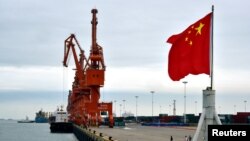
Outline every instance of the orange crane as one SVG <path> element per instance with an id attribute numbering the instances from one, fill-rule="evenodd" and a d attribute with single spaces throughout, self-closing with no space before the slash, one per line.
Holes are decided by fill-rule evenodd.
<path id="1" fill-rule="evenodd" d="M 97 20 L 96 14 L 98 13 L 97 9 L 92 9 L 92 13 L 93 15 L 91 25 L 92 23 L 92 43 L 89 58 L 85 58 L 84 52 L 74 34 L 71 34 L 65 41 L 63 66 L 68 68 L 69 58 L 70 52 L 72 51 L 76 68 L 75 73 L 74 81 L 72 85 L 72 89 L 69 93 L 68 98 L 68 104 L 67 109 L 70 115 L 70 120 L 74 123 L 79 125 L 90 126 L 99 126 L 101 122 L 101 112 L 107 112 L 109 119 L 109 126 L 113 128 L 114 120 L 113 122 L 112 106 L 112 102 L 107 103 L 99 102 L 100 98 L 100 88 L 104 86 L 104 79 L 106 66 L 105 66 L 102 47 L 96 42 Z M 78 58 L 76 50 L 76 45 L 78 48 L 80 53 Z"/>

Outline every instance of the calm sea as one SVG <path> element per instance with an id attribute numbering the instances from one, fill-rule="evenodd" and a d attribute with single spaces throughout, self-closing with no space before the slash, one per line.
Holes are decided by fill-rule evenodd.
<path id="1" fill-rule="evenodd" d="M 68 134 L 62 133 L 50 133 L 49 124 L 47 123 L 17 123 L 17 121 L 11 120 L 0 120 L 0 141 L 78 141 L 75 136 L 71 133 L 66 133 Z"/>

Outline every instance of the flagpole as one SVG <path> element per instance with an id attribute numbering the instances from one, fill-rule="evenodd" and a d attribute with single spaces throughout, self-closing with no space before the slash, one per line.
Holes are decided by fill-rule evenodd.
<path id="1" fill-rule="evenodd" d="M 210 33 L 210 73 L 211 83 L 211 87 L 207 87 L 207 89 L 203 90 L 203 110 L 199 120 L 198 126 L 194 135 L 192 141 L 196 141 L 201 140 L 208 141 L 208 131 L 209 133 L 208 126 L 211 125 L 221 125 L 221 122 L 219 117 L 215 109 L 215 90 L 213 90 L 213 31 L 214 13 L 214 7 L 212 4 L 212 14 L 210 26 L 211 26 Z"/>
<path id="2" fill-rule="evenodd" d="M 210 62 L 211 60 L 210 66 L 210 70 L 211 84 L 211 90 L 213 90 L 213 29 L 214 25 L 213 27 L 214 21 L 214 5 L 212 5 L 212 12 L 211 27 L 211 32 L 210 47 Z"/>

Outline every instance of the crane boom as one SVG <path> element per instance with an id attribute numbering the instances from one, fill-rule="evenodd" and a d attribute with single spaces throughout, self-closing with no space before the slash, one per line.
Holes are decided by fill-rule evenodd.
<path id="1" fill-rule="evenodd" d="M 64 45 L 64 55 L 63 66 L 68 67 L 69 56 L 70 50 L 72 50 L 75 62 L 76 66 L 78 63 L 75 61 L 78 61 L 78 58 L 76 54 L 75 46 L 74 42 L 75 40 L 75 42 L 78 47 L 80 51 L 80 58 L 82 58 L 81 56 L 82 54 L 84 59 L 84 52 L 80 46 L 77 39 L 76 38 L 74 34 L 72 34 L 65 40 Z M 79 67 L 81 66 L 77 66 L 75 67 Z"/>
<path id="2" fill-rule="evenodd" d="M 77 80 L 75 80 L 75 84 L 76 83 L 80 85 L 79 88 L 83 88 L 85 85 L 83 79 L 84 81 L 84 73 L 82 73 L 84 70 L 84 62 L 87 62 L 87 60 L 84 54 L 84 50 L 81 47 L 76 38 L 74 34 L 72 34 L 65 40 L 64 45 L 64 56 L 63 65 L 64 67 L 68 67 L 69 60 L 70 54 L 71 50 L 72 51 L 75 64 L 76 68 L 76 76 Z M 76 46 L 78 47 L 80 52 L 79 57 L 79 59 L 78 59 L 75 47 Z M 79 82 L 76 82 L 77 81 Z"/>

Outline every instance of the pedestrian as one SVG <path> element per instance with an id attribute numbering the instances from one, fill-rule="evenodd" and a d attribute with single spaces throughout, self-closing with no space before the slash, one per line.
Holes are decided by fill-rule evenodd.
<path id="1" fill-rule="evenodd" d="M 188 141 L 188 137 L 186 135 L 185 137 L 185 141 Z"/>
<path id="2" fill-rule="evenodd" d="M 190 134 L 188 140 L 191 141 L 192 141 L 192 138 Z"/>
<path id="3" fill-rule="evenodd" d="M 171 141 L 173 141 L 173 137 L 171 135 L 170 140 Z"/>

